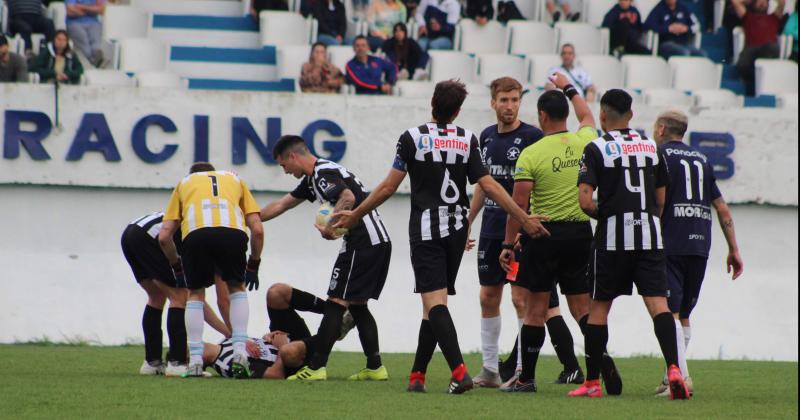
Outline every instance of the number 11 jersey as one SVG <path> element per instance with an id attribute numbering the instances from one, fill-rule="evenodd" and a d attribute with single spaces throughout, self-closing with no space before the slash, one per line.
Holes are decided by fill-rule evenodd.
<path id="1" fill-rule="evenodd" d="M 466 182 L 475 183 L 484 176 L 489 175 L 482 161 L 478 140 L 472 132 L 452 124 L 427 123 L 421 126 L 412 128 L 403 133 L 397 144 L 397 152 L 393 167 L 409 174 L 411 182 L 411 210 L 409 226 L 410 242 L 416 242 L 444 238 L 455 232 L 467 227 L 467 215 L 469 208 L 469 199 L 466 193 Z"/>

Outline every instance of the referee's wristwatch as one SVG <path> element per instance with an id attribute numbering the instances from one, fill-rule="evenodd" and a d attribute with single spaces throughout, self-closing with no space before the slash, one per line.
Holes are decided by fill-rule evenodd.
<path id="1" fill-rule="evenodd" d="M 504 242 L 501 244 L 501 248 L 504 250 L 513 250 L 515 246 L 515 244 L 513 243 Z"/>

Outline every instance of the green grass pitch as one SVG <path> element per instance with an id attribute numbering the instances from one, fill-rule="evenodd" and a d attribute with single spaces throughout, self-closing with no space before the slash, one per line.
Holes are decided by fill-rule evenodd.
<path id="1" fill-rule="evenodd" d="M 624 380 L 624 395 L 596 400 L 566 398 L 565 393 L 575 386 L 551 385 L 560 368 L 554 357 L 542 357 L 537 374 L 539 393 L 508 395 L 492 389 L 479 389 L 460 396 L 445 395 L 448 373 L 444 359 L 437 352 L 428 373 L 428 394 L 405 393 L 407 375 L 413 359 L 412 354 L 386 354 L 383 359 L 392 378 L 386 383 L 351 383 L 345 377 L 361 368 L 364 358 L 358 353 L 334 353 L 330 358 L 327 383 L 303 383 L 258 380 L 240 381 L 220 378 L 188 379 L 138 376 L 138 371 L 143 355 L 142 347 L 106 347 L 39 345 L 0 345 L 0 359 L 3 363 L 0 379 L 0 418 L 228 418 L 307 419 L 407 418 L 411 419 L 472 418 L 500 419 L 565 418 L 587 419 L 610 418 L 648 419 L 653 418 L 794 419 L 798 418 L 798 363 L 788 362 L 714 361 L 689 361 L 695 385 L 695 398 L 690 401 L 670 401 L 653 397 L 653 390 L 662 376 L 663 362 L 655 358 L 618 359 L 617 364 Z M 468 354 L 467 364 L 475 375 L 480 365 L 480 354 Z"/>

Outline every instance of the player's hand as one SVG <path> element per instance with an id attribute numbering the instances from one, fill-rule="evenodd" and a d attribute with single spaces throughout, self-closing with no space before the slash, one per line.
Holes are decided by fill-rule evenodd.
<path id="1" fill-rule="evenodd" d="M 327 240 L 334 240 L 339 239 L 342 235 L 337 235 L 334 228 L 330 225 L 325 226 L 316 224 L 314 226 L 317 228 L 323 238 Z"/>
<path id="2" fill-rule="evenodd" d="M 465 251 L 471 251 L 475 246 L 476 241 L 475 240 L 470 238 L 471 234 L 471 224 L 468 228 L 468 230 L 467 241 L 465 247 Z"/>
<path id="3" fill-rule="evenodd" d="M 521 240 L 522 236 L 521 234 L 517 234 L 514 244 L 515 244 L 514 251 L 516 252 L 520 252 L 522 249 L 522 244 Z"/>
<path id="4" fill-rule="evenodd" d="M 507 273 L 513 270 L 511 266 L 515 260 L 515 255 L 512 250 L 504 249 L 501 253 L 499 257 L 499 261 L 502 269 Z"/>
<path id="5" fill-rule="evenodd" d="M 743 272 L 743 261 L 740 255 L 738 250 L 733 250 L 729 252 L 727 259 L 727 272 L 732 274 L 732 280 L 736 280 Z"/>
<path id="6" fill-rule="evenodd" d="M 353 210 L 342 210 L 337 212 L 332 215 L 332 219 L 336 221 L 330 226 L 335 229 L 341 229 L 339 228 L 349 229 L 353 228 L 358 222 L 359 218 L 356 217 Z"/>
<path id="7" fill-rule="evenodd" d="M 567 86 L 571 84 L 570 80 L 563 74 L 559 72 L 555 72 L 548 78 L 557 88 L 562 89 Z"/>
<path id="8" fill-rule="evenodd" d="M 181 259 L 179 258 L 176 263 L 172 265 L 172 270 L 175 277 L 177 287 L 182 288 L 187 288 L 188 286 L 186 282 Z"/>
<path id="9" fill-rule="evenodd" d="M 255 259 L 251 257 L 248 261 L 245 274 L 245 284 L 249 291 L 258 290 L 259 286 L 258 270 L 260 265 L 260 259 Z"/>
<path id="10" fill-rule="evenodd" d="M 549 217 L 541 215 L 529 215 L 522 227 L 527 234 L 534 238 L 549 237 L 550 235 L 549 231 L 542 225 L 542 221 L 548 221 Z"/>
<path id="11" fill-rule="evenodd" d="M 248 339 L 245 343 L 246 351 L 249 356 L 255 358 L 261 358 L 261 350 L 257 344 L 253 341 Z"/>

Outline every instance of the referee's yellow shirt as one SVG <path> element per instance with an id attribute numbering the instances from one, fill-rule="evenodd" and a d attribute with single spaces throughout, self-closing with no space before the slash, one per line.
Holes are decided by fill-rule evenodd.
<path id="1" fill-rule="evenodd" d="M 200 228 L 213 227 L 221 227 L 234 228 L 247 232 L 244 216 L 253 213 L 258 213 L 260 209 L 248 187 L 237 175 L 226 171 L 215 171 L 211 172 L 199 172 L 188 175 L 174 189 L 163 220 L 181 220 L 182 239 L 186 237 L 189 233 Z"/>

